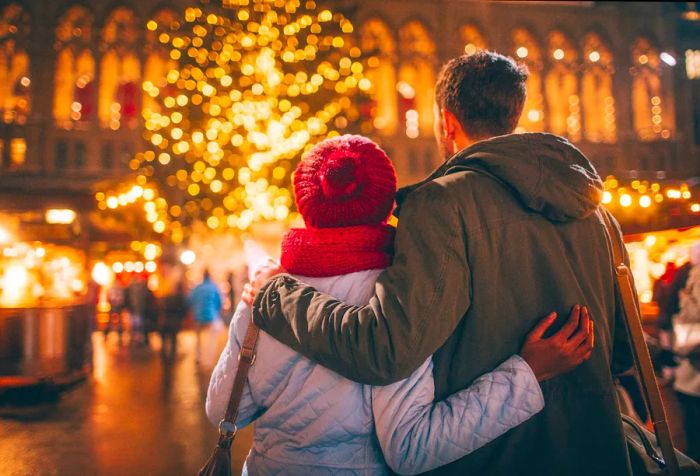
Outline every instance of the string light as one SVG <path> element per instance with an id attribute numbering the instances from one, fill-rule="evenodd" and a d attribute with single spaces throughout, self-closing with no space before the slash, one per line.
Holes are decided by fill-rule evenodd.
<path id="1" fill-rule="evenodd" d="M 679 203 L 691 213 L 700 213 L 700 206 L 697 202 L 689 203 L 694 195 L 689 185 L 685 183 L 670 185 L 664 188 L 658 183 L 650 183 L 645 180 L 633 180 L 628 186 L 621 186 L 618 179 L 611 175 L 604 180 L 604 191 L 601 203 L 611 207 L 620 206 L 626 209 L 638 204 L 641 209 L 651 210 L 667 201 L 669 205 L 677 207 Z M 617 195 L 617 201 L 614 200 Z"/>
<path id="2" fill-rule="evenodd" d="M 135 193 L 133 184 L 124 184 L 119 191 L 103 192 L 98 199 L 100 209 L 116 209 L 138 203 L 155 233 L 167 233 L 175 243 L 184 238 L 185 224 L 198 221 L 213 229 L 232 229 L 244 231 L 258 221 L 292 219 L 291 175 L 297 160 L 319 140 L 336 135 L 361 120 L 354 96 L 367 93 L 372 84 L 364 76 L 361 52 L 352 42 L 353 25 L 344 15 L 325 9 L 320 11 L 314 1 L 224 0 L 224 6 L 233 10 L 231 15 L 206 6 L 186 8 L 178 29 L 151 20 L 146 24 L 169 49 L 169 57 L 178 61 L 178 68 L 167 72 L 167 88 L 145 82 L 142 89 L 161 106 L 144 110 L 145 137 L 150 149 L 135 155 L 128 165 L 137 175 L 137 185 L 143 190 Z M 407 114 L 407 133 L 417 118 Z M 119 112 L 115 107 L 112 118 L 115 126 L 120 119 Z"/>

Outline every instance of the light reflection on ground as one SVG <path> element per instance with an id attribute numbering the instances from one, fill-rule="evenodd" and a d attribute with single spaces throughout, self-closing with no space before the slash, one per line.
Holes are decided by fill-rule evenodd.
<path id="1" fill-rule="evenodd" d="M 0 406 L 0 474 L 15 476 L 57 475 L 62 476 L 184 475 L 193 476 L 208 457 L 216 441 L 216 429 L 209 423 L 204 412 L 205 393 L 213 361 L 198 371 L 194 359 L 194 334 L 184 331 L 179 337 L 178 357 L 172 364 L 165 364 L 159 355 L 160 341 L 154 337 L 150 349 L 118 345 L 115 334 L 105 343 L 99 334 L 94 337 L 94 372 L 90 379 L 64 395 L 58 404 L 46 404 L 20 408 Z M 248 428 L 239 433 L 232 453 L 238 475 L 252 437 L 252 429 Z"/>

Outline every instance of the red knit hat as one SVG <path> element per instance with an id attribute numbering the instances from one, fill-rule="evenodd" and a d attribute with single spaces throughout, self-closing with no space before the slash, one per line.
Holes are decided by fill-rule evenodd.
<path id="1" fill-rule="evenodd" d="M 324 140 L 316 145 L 302 160 L 296 170 L 294 184 L 297 206 L 308 227 L 319 228 L 330 228 L 380 224 L 386 222 L 393 208 L 397 184 L 397 179 L 392 163 L 384 151 L 372 141 L 364 137 L 356 135 L 344 135 Z"/>

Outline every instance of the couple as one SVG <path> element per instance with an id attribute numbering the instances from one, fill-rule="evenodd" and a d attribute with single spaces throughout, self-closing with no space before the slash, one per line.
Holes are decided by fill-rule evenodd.
<path id="1" fill-rule="evenodd" d="M 395 238 L 385 223 L 393 203 L 396 180 L 386 156 L 368 140 L 351 136 L 323 142 L 301 162 L 295 178 L 296 200 L 308 229 L 291 231 L 282 242 L 282 263 L 289 275 L 273 277 L 256 295 L 257 282 L 247 288 L 249 302 L 254 295 L 253 308 L 241 303 L 231 326 L 230 339 L 213 374 L 207 400 L 207 413 L 217 423 L 223 414 L 237 366 L 236 355 L 251 317 L 262 328 L 255 365 L 251 368 L 237 423 L 240 427 L 257 419 L 255 441 L 245 467 L 250 474 L 385 474 L 385 462 L 396 472 L 486 475 L 622 475 L 630 472 L 611 374 L 632 367 L 620 303 L 615 295 L 608 240 L 601 219 L 602 182 L 587 159 L 566 140 L 546 134 L 512 134 L 524 106 L 526 73 L 509 58 L 488 51 L 454 59 L 444 67 L 436 87 L 436 134 L 446 161 L 428 180 L 396 194 L 399 223 Z M 265 280 L 279 270 L 267 268 L 256 281 Z M 567 320 L 550 313 L 566 314 L 577 303 Z"/>

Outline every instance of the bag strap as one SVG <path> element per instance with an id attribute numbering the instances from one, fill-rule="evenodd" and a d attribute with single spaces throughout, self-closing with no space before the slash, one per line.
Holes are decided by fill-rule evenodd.
<path id="1" fill-rule="evenodd" d="M 239 362 L 231 393 L 224 418 L 219 422 L 219 431 L 220 435 L 218 445 L 223 448 L 229 448 L 236 434 L 238 429 L 235 423 L 238 414 L 240 402 L 250 368 L 255 361 L 256 356 L 255 350 L 259 334 L 259 329 L 251 319 L 241 348 L 238 357 Z"/>
<path id="2" fill-rule="evenodd" d="M 599 212 L 606 229 L 611 244 L 613 269 L 618 285 L 618 291 L 623 304 L 626 324 L 627 329 L 632 342 L 632 348 L 636 366 L 640 378 L 643 391 L 649 410 L 659 446 L 663 455 L 667 474 L 674 476 L 681 474 L 668 425 L 665 412 L 649 352 L 644 338 L 639 309 L 633 286 L 632 273 L 624 261 L 622 253 L 623 244 L 617 231 L 613 226 L 608 211 L 601 207 Z"/>

